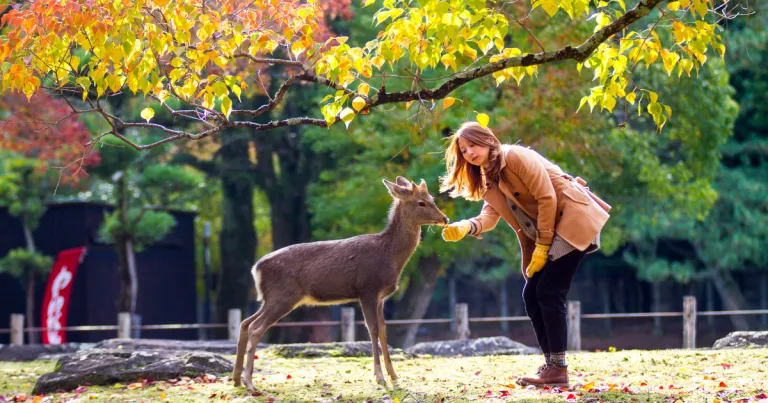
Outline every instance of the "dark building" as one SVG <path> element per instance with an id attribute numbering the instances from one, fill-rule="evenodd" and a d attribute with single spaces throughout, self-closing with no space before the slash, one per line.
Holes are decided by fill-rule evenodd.
<path id="1" fill-rule="evenodd" d="M 101 242 L 98 236 L 98 229 L 104 217 L 112 208 L 108 205 L 89 202 L 67 202 L 50 205 L 34 234 L 37 249 L 54 260 L 59 251 L 83 246 L 87 248 L 86 255 L 78 268 L 73 284 L 66 326 L 93 325 L 115 325 L 117 321 L 116 303 L 118 292 L 117 256 L 112 245 Z M 171 212 L 178 223 L 164 239 L 136 254 L 139 283 L 138 287 L 137 310 L 143 324 L 197 323 L 197 299 L 196 290 L 194 213 Z M 25 313 L 25 290 L 17 279 L 7 274 L 0 273 L 0 328 L 8 328 L 11 313 Z M 9 214 L 6 208 L 0 206 L 0 257 L 5 256 L 9 250 L 25 246 L 21 221 Z M 90 331 L 86 332 L 67 332 L 67 342 L 93 342 L 116 337 L 116 331 Z M 197 330 L 166 330 L 142 331 L 141 338 L 197 339 Z M 34 327 L 40 327 L 40 310 L 47 279 L 38 279 L 36 289 Z M 0 334 L 0 344 L 9 342 L 9 334 Z"/>

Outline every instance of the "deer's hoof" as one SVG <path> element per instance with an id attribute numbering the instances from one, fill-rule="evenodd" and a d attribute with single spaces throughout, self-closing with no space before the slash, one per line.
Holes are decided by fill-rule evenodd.
<path id="1" fill-rule="evenodd" d="M 256 392 L 256 388 L 251 384 L 246 384 L 246 389 L 248 393 L 251 393 Z"/>
<path id="2" fill-rule="evenodd" d="M 382 386 L 386 387 L 387 385 L 387 384 L 386 380 L 382 377 L 381 378 L 377 378 L 377 383 Z"/>

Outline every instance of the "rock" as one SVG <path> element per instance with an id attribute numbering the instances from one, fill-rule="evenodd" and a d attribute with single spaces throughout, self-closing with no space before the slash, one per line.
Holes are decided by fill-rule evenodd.
<path id="1" fill-rule="evenodd" d="M 165 380 L 183 376 L 194 377 L 205 374 L 230 374 L 234 363 L 218 355 L 207 352 L 174 351 L 162 350 L 145 350 L 129 351 L 101 349 L 94 348 L 67 355 L 58 361 L 54 371 L 38 378 L 33 393 L 38 394 L 55 392 L 60 390 L 70 391 L 81 385 L 109 385 L 120 382 L 129 383 L 144 379 Z"/>
<path id="2" fill-rule="evenodd" d="M 44 345 L 40 344 L 24 345 L 0 345 L 0 361 L 31 361 L 41 359 L 56 359 L 59 355 L 75 352 L 93 346 L 79 343 L 67 343 L 59 345 Z"/>
<path id="3" fill-rule="evenodd" d="M 738 348 L 764 348 L 768 347 L 768 331 L 736 331 L 730 333 L 723 338 L 717 340 L 713 345 L 713 349 Z"/>
<path id="4" fill-rule="evenodd" d="M 126 351 L 149 350 L 190 351 L 208 352 L 227 355 L 235 355 L 237 348 L 236 342 L 231 340 L 224 340 L 198 341 L 154 339 L 110 339 L 97 343 L 94 348 L 115 349 L 121 349 Z M 259 343 L 256 350 L 266 348 L 267 344 Z"/>
<path id="5" fill-rule="evenodd" d="M 506 337 L 501 336 L 495 337 L 462 340 L 452 340 L 428 342 L 419 343 L 407 349 L 406 352 L 416 355 L 453 356 L 517 355 L 534 354 L 540 354 L 540 348 L 530 347 L 512 340 Z"/>
<path id="6" fill-rule="evenodd" d="M 274 345 L 269 346 L 264 351 L 286 358 L 303 358 L 326 357 L 372 357 L 372 342 L 364 341 L 359 342 L 314 343 L 305 343 Z M 395 349 L 389 346 L 390 355 L 400 354 L 404 352 L 400 349 Z"/>

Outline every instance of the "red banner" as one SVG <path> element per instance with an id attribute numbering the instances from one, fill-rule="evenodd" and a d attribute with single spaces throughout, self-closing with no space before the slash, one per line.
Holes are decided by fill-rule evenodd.
<path id="1" fill-rule="evenodd" d="M 51 272 L 49 276 L 41 309 L 41 326 L 48 329 L 42 333 L 42 344 L 61 344 L 66 342 L 66 333 L 60 329 L 66 326 L 66 322 L 71 290 L 77 269 L 83 258 L 86 248 L 80 247 L 59 252 Z"/>

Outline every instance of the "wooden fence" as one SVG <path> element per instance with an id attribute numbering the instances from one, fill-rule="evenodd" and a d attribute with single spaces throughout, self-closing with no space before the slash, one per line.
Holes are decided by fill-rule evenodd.
<path id="1" fill-rule="evenodd" d="M 686 295 L 683 299 L 683 312 L 614 313 L 582 314 L 580 301 L 568 301 L 567 307 L 568 329 L 568 351 L 581 351 L 581 320 L 586 319 L 677 317 L 682 317 L 683 325 L 683 349 L 696 349 L 696 321 L 699 316 L 751 315 L 768 314 L 768 309 L 755 310 L 707 311 L 696 311 L 696 297 Z M 242 319 L 241 309 L 230 309 L 228 315 L 228 324 L 186 324 L 132 325 L 131 314 L 119 312 L 116 325 L 84 326 L 63 327 L 57 330 L 72 332 L 79 331 L 117 331 L 117 338 L 132 338 L 135 330 L 158 330 L 228 328 L 229 340 L 237 340 Z M 482 317 L 469 318 L 469 305 L 459 302 L 455 307 L 455 317 L 442 319 L 387 320 L 386 325 L 391 326 L 410 324 L 454 324 L 453 339 L 466 340 L 471 336 L 470 323 L 529 321 L 528 316 Z M 351 307 L 342 307 L 340 321 L 279 322 L 273 326 L 280 327 L 311 326 L 339 326 L 341 341 L 356 341 L 356 325 L 365 325 L 364 321 L 355 319 L 355 309 Z M 24 343 L 23 333 L 43 332 L 49 329 L 32 327 L 24 328 L 24 314 L 11 314 L 10 329 L 0 329 L 0 334 L 10 333 L 11 344 L 19 345 Z"/>

